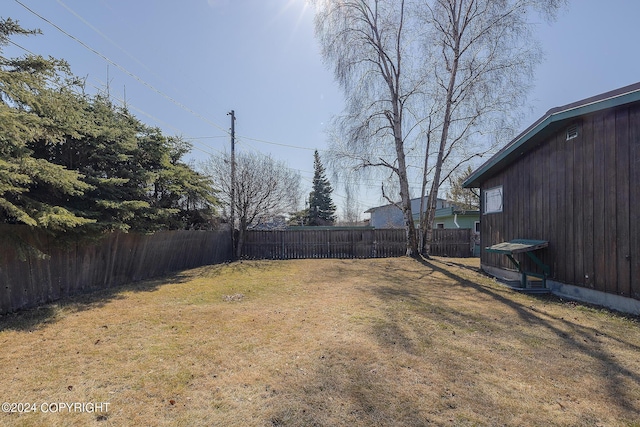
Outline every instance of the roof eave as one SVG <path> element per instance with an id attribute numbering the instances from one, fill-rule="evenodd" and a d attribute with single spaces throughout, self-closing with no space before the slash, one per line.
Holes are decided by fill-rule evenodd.
<path id="1" fill-rule="evenodd" d="M 536 136 L 552 125 L 591 113 L 615 107 L 634 102 L 640 101 L 640 84 L 636 84 L 629 87 L 632 91 L 598 99 L 585 103 L 577 103 L 549 110 L 548 112 L 520 135 L 510 142 L 506 147 L 491 158 L 470 175 L 463 183 L 463 188 L 479 188 L 481 183 L 513 161 L 510 157 L 522 147 L 523 151 L 519 154 L 515 154 L 515 158 L 523 155 L 535 145 L 523 147 Z M 589 101 L 597 97 L 587 99 Z"/>

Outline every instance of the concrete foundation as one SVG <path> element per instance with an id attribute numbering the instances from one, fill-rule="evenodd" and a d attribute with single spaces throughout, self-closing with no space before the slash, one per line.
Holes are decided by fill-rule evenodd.
<path id="1" fill-rule="evenodd" d="M 640 300 L 607 293 L 573 285 L 566 284 L 547 279 L 546 283 L 551 292 L 555 295 L 564 298 L 598 305 L 622 312 L 635 315 L 640 315 Z M 521 276 L 519 272 L 511 270 L 507 270 L 485 265 L 481 265 L 482 270 L 500 280 L 507 281 L 519 281 Z"/>

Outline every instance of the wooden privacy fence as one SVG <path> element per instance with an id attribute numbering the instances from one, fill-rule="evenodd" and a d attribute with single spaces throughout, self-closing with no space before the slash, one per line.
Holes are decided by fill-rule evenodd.
<path id="1" fill-rule="evenodd" d="M 243 258 L 256 259 L 351 258 L 374 258 L 404 256 L 406 252 L 406 235 L 404 229 L 380 229 L 355 228 L 351 229 L 285 230 L 251 230 L 247 232 L 242 254 Z M 472 234 L 470 229 L 434 229 L 434 242 L 431 248 L 431 254 L 436 256 L 467 257 L 471 256 Z"/>
<path id="2" fill-rule="evenodd" d="M 189 231 L 181 230 L 160 232 L 150 235 L 115 232 L 94 243 L 75 243 L 62 248 L 51 243 L 46 235 L 18 225 L 1 225 L 0 230 L 0 314 L 36 306 L 75 294 L 122 285 L 131 282 L 159 276 L 172 272 L 203 265 L 219 263 L 230 259 L 232 254 L 229 231 Z"/>
<path id="3" fill-rule="evenodd" d="M 473 256 L 473 247 L 475 243 L 475 237 L 471 229 L 434 229 L 433 237 L 433 241 L 431 245 L 431 254 L 435 256 L 456 257 L 469 257 Z"/>
<path id="4" fill-rule="evenodd" d="M 113 287 L 166 274 L 184 269 L 227 261 L 232 257 L 230 231 L 166 231 L 148 235 L 132 233 L 113 233 L 95 243 L 75 243 L 62 247 L 51 242 L 46 234 L 33 231 L 29 227 L 16 225 L 0 225 L 0 314 L 36 306 L 76 294 Z M 335 258 L 374 258 L 403 256 L 407 250 L 404 229 L 336 228 L 337 229 L 251 231 L 247 233 L 242 255 L 246 258 L 261 259 Z M 473 235 L 469 229 L 435 229 L 431 254 L 438 256 L 470 257 Z"/>
<path id="5" fill-rule="evenodd" d="M 285 230 L 271 230 L 265 231 L 251 230 L 246 235 L 246 240 L 243 247 L 242 256 L 251 259 L 293 259 L 326 258 L 372 258 L 401 256 L 406 253 L 405 233 L 404 229 L 377 229 L 356 228 L 352 229 Z"/>

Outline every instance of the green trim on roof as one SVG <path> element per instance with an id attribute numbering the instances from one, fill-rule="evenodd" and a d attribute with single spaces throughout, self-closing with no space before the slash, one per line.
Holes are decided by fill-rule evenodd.
<path id="1" fill-rule="evenodd" d="M 440 208 L 435 211 L 435 215 L 434 220 L 439 219 L 452 217 L 456 215 L 460 216 L 461 218 L 466 217 L 480 217 L 480 210 L 462 210 L 453 206 L 449 206 L 451 207 Z M 416 213 L 413 213 L 414 222 L 420 220 L 420 214 Z"/>
<path id="2" fill-rule="evenodd" d="M 620 89 L 587 99 L 583 101 L 550 110 L 529 128 L 513 140 L 502 150 L 473 172 L 469 178 L 463 183 L 463 188 L 479 188 L 480 184 L 536 146 L 534 138 L 548 130 L 553 131 L 560 127 L 562 122 L 595 112 L 631 103 L 640 101 L 640 82 L 622 89 L 629 89 L 628 91 L 620 93 Z M 516 153 L 521 148 L 522 152 Z"/>

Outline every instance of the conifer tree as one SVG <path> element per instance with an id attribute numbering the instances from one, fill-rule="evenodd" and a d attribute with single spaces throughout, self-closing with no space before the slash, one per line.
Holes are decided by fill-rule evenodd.
<path id="1" fill-rule="evenodd" d="M 107 96 L 90 97 L 84 94 L 82 81 L 72 75 L 68 65 L 65 61 L 28 54 L 18 58 L 6 58 L 1 56 L 12 35 L 37 35 L 39 31 L 22 29 L 15 20 L 0 18 L 0 224 L 24 224 L 46 230 L 57 235 L 72 235 L 96 236 L 113 230 L 150 232 L 163 229 L 190 228 L 206 228 L 214 225 L 215 208 L 218 203 L 210 179 L 181 160 L 189 150 L 189 145 L 180 139 L 164 137 L 159 129 L 146 126 L 124 108 L 113 105 Z"/>
<path id="2" fill-rule="evenodd" d="M 331 198 L 331 194 L 333 190 L 328 180 L 325 175 L 325 169 L 322 164 L 317 149 L 314 153 L 314 168 L 313 189 L 310 193 L 309 198 L 308 219 L 306 225 L 314 226 L 333 225 L 336 219 L 335 214 L 336 207 Z"/>
<path id="3" fill-rule="evenodd" d="M 20 223 L 52 230 L 68 230 L 94 221 L 77 214 L 60 202 L 82 194 L 91 188 L 80 173 L 56 164 L 48 159 L 35 157 L 28 144 L 38 139 L 51 146 L 58 145 L 65 130 L 76 117 L 71 102 L 72 94 L 66 87 L 70 77 L 68 65 L 63 61 L 31 55 L 13 59 L 2 57 L 2 48 L 8 44 L 12 35 L 34 35 L 40 32 L 36 30 L 25 30 L 14 20 L 0 18 L 0 223 Z M 54 89 L 56 85 L 61 89 Z M 46 112 L 46 116 L 39 113 Z"/>
<path id="4" fill-rule="evenodd" d="M 451 201 L 459 208 L 465 210 L 479 210 L 480 206 L 480 200 L 479 195 L 472 189 L 463 188 L 463 184 L 467 178 L 471 175 L 473 171 L 469 165 L 462 173 L 451 175 L 449 180 L 450 184 L 450 188 L 447 194 L 447 200 Z"/>

